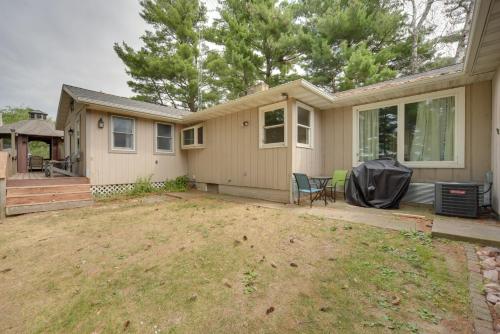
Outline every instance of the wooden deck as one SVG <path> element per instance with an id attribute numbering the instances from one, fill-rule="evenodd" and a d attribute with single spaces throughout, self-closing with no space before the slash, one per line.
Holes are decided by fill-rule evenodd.
<path id="1" fill-rule="evenodd" d="M 6 197 L 6 215 L 12 215 L 44 211 L 57 210 L 68 208 L 87 206 L 93 203 L 89 179 L 85 177 L 46 177 L 41 173 L 19 173 L 8 179 L 6 183 L 7 196 Z"/>

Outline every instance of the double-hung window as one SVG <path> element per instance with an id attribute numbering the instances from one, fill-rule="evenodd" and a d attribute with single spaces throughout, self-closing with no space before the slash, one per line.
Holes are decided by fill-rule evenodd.
<path id="1" fill-rule="evenodd" d="M 181 143 L 183 149 L 198 148 L 204 148 L 204 124 L 197 124 L 197 125 L 182 129 L 181 136 Z"/>
<path id="2" fill-rule="evenodd" d="M 117 116 L 111 116 L 111 142 L 112 150 L 121 151 L 135 151 L 135 119 L 127 117 Z"/>
<path id="3" fill-rule="evenodd" d="M 172 124 L 160 123 L 155 123 L 155 153 L 173 153 L 174 135 L 174 127 Z"/>
<path id="4" fill-rule="evenodd" d="M 313 116 L 313 108 L 299 102 L 297 102 L 297 146 L 299 147 L 312 148 L 312 138 L 314 117 Z"/>
<path id="5" fill-rule="evenodd" d="M 287 142 L 287 129 L 286 125 L 287 113 L 287 109 L 286 102 L 281 102 L 275 104 L 263 107 L 259 109 L 259 119 L 260 127 L 259 125 L 260 139 L 260 148 L 285 147 Z"/>
<path id="6" fill-rule="evenodd" d="M 465 91 L 463 87 L 454 89 L 378 103 L 354 108 L 353 155 L 353 164 L 356 165 L 364 161 L 382 158 L 391 158 L 399 160 L 410 167 L 433 168 L 463 168 L 464 164 L 465 98 Z"/>

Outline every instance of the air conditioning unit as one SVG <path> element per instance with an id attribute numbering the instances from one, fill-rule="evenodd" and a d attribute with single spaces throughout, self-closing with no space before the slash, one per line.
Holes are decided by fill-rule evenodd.
<path id="1" fill-rule="evenodd" d="M 460 217 L 475 218 L 479 218 L 482 193 L 482 185 L 473 183 L 439 182 L 435 184 L 435 198 L 434 205 L 436 214 Z"/>

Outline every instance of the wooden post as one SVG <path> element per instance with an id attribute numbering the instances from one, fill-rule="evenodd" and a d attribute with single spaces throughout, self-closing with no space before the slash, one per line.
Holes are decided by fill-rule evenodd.
<path id="1" fill-rule="evenodd" d="M 10 159 L 9 154 L 10 153 L 4 152 L 0 152 L 0 220 L 4 220 L 6 215 L 6 183 L 7 173 L 8 175 L 7 169 L 8 159 Z"/>
<path id="2" fill-rule="evenodd" d="M 0 179 L 0 222 L 4 220 L 6 216 L 6 178 L 4 177 Z"/>

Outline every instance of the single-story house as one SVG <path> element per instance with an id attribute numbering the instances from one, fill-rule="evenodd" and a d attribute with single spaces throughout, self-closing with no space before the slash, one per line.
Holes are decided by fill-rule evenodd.
<path id="1" fill-rule="evenodd" d="M 103 192 L 133 184 L 137 178 L 152 175 L 152 182 L 160 182 L 182 175 L 188 175 L 201 190 L 287 202 L 293 200 L 293 172 L 328 175 L 335 169 L 349 169 L 363 161 L 384 156 L 394 157 L 414 170 L 413 180 L 416 196 L 437 181 L 468 181 L 483 182 L 486 171 L 493 170 L 494 179 L 493 207 L 499 212 L 500 198 L 500 0 L 482 0 L 476 2 L 468 49 L 464 63 L 338 93 L 330 94 L 304 80 L 297 80 L 270 88 L 263 85 L 254 88 L 253 93 L 194 113 L 75 87 L 63 85 L 55 128 L 65 131 L 65 154 L 76 155 L 80 162 L 79 174 L 89 178 L 95 192 Z"/>

